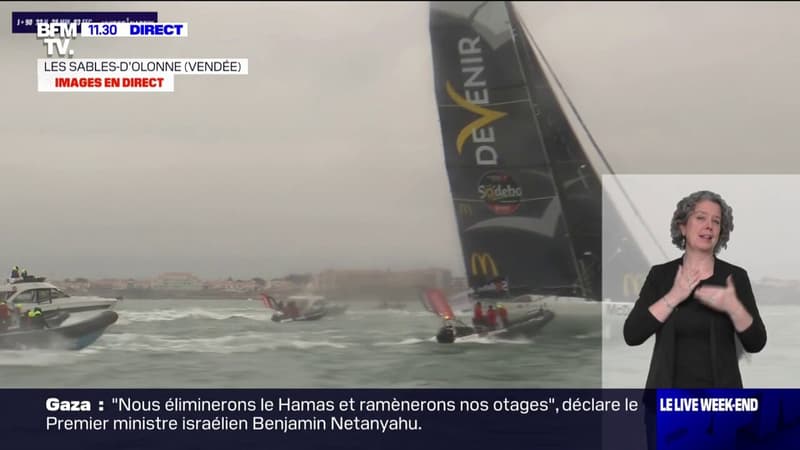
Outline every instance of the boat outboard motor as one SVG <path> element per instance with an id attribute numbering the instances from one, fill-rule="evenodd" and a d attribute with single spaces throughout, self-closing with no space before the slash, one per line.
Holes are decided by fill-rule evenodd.
<path id="1" fill-rule="evenodd" d="M 439 331 L 436 336 L 437 342 L 442 343 L 452 343 L 455 341 L 456 333 L 455 328 L 451 325 L 447 325 L 442 327 Z"/>

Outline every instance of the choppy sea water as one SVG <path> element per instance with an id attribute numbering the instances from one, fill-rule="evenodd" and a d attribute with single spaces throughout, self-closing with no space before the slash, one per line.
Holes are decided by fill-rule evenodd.
<path id="1" fill-rule="evenodd" d="M 433 337 L 441 322 L 417 303 L 409 302 L 406 310 L 382 310 L 365 303 L 351 303 L 345 314 L 311 322 L 274 323 L 259 300 L 125 300 L 118 307 L 119 318 L 94 345 L 80 351 L 0 351 L 0 366 L 5 387 L 227 388 L 364 387 L 555 388 L 640 387 L 644 384 L 651 346 L 627 347 L 618 338 L 622 323 L 607 323 L 607 336 L 559 334 L 554 320 L 538 337 L 515 340 L 486 338 L 452 344 L 438 344 Z M 800 363 L 795 356 L 800 340 L 791 328 L 800 316 L 800 307 L 776 307 L 763 313 L 770 339 L 764 352 L 741 364 L 746 387 L 796 386 Z"/>
<path id="2" fill-rule="evenodd" d="M 259 300 L 146 300 L 126 299 L 118 305 L 119 320 L 93 345 L 80 351 L 0 351 L 0 364 L 7 387 L 220 387 L 347 387 L 517 387 L 600 386 L 600 339 L 579 336 L 572 339 L 540 337 L 520 340 L 484 339 L 447 345 L 437 343 L 433 338 L 440 325 L 439 319 L 412 301 L 405 310 L 382 310 L 367 304 L 352 303 L 344 314 L 310 322 L 275 323 Z"/>

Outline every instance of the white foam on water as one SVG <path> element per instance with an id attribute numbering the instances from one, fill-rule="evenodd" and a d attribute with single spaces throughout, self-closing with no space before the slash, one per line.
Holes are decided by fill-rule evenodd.
<path id="1" fill-rule="evenodd" d="M 501 344 L 524 345 L 530 345 L 534 341 L 527 339 L 508 339 L 489 336 L 485 336 L 469 335 L 471 336 L 460 337 L 456 338 L 454 343 L 457 344 Z"/>
<path id="2" fill-rule="evenodd" d="M 250 332 L 242 334 L 213 337 L 197 338 L 183 338 L 167 335 L 126 333 L 106 334 L 102 342 L 96 343 L 95 348 L 116 351 L 169 353 L 174 352 L 217 353 L 249 353 L 270 350 L 293 349 L 306 349 L 318 347 L 348 348 L 346 344 L 324 340 L 316 341 L 302 339 L 292 335 L 269 334 Z"/>
<path id="3" fill-rule="evenodd" d="M 337 343 L 326 341 L 311 341 L 293 340 L 288 343 L 300 349 L 307 349 L 319 347 L 330 347 L 340 349 L 344 349 L 348 347 L 347 345 L 341 343 Z"/>
<path id="4" fill-rule="evenodd" d="M 371 345 L 378 346 L 394 346 L 411 345 L 415 345 L 421 343 L 427 342 L 431 339 L 410 338 L 402 340 L 398 342 L 377 342 Z"/>
<path id="5" fill-rule="evenodd" d="M 38 349 L 36 350 L 4 350 L 0 351 L 0 367 L 42 367 L 74 364 L 78 363 L 88 355 L 97 352 L 86 349 L 79 351 L 72 351 L 46 350 Z"/>
<path id="6" fill-rule="evenodd" d="M 256 311 L 243 309 L 227 310 L 211 310 L 199 308 L 191 308 L 184 310 L 168 309 L 148 311 L 119 311 L 120 317 L 118 324 L 128 324 L 136 322 L 170 321 L 184 319 L 207 319 L 214 320 L 245 319 L 259 321 L 271 321 L 271 314 L 266 314 L 262 311 Z"/>
<path id="7" fill-rule="evenodd" d="M 383 316 L 391 316 L 407 318 L 412 317 L 436 317 L 435 315 L 427 311 L 421 310 L 410 311 L 404 310 L 350 310 L 349 308 L 346 312 L 352 319 L 365 319 L 370 317 Z"/>

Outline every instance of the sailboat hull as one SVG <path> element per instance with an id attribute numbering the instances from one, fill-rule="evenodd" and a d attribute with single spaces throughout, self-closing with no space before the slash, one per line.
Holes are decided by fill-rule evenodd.
<path id="1" fill-rule="evenodd" d="M 541 310 L 529 314 L 528 316 L 516 321 L 510 319 L 510 324 L 505 327 L 499 327 L 495 329 L 478 328 L 466 326 L 446 327 L 442 327 L 436 335 L 437 342 L 442 343 L 452 343 L 457 340 L 462 341 L 466 338 L 474 338 L 497 337 L 501 338 L 532 337 L 539 333 L 547 324 L 553 320 L 555 316 L 551 311 Z"/>

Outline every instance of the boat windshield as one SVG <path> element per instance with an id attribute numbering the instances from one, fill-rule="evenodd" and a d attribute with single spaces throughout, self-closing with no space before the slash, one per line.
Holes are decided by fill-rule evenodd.
<path id="1" fill-rule="evenodd" d="M 70 297 L 68 295 L 59 289 L 55 288 L 38 288 L 36 289 L 32 289 L 22 292 L 15 297 L 13 301 L 15 303 L 36 303 L 40 304 L 45 303 L 51 303 L 54 299 Z"/>

